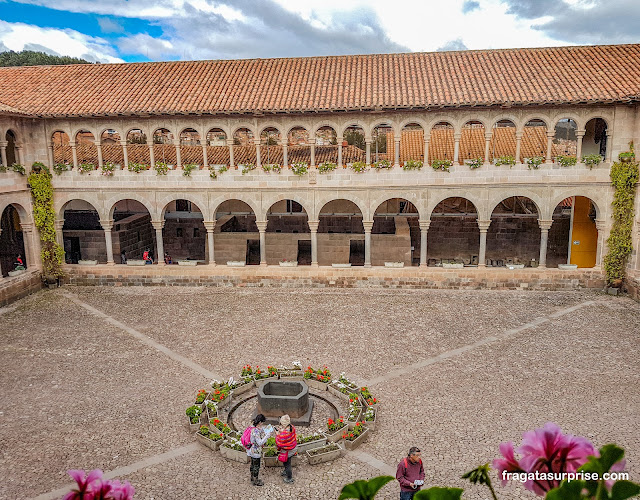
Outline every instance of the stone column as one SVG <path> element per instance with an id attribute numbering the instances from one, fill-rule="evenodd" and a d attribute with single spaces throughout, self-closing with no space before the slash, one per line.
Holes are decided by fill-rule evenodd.
<path id="1" fill-rule="evenodd" d="M 16 144 L 15 147 L 16 154 L 18 163 L 26 167 L 23 152 L 23 148 L 22 144 Z"/>
<path id="2" fill-rule="evenodd" d="M 208 167 L 208 155 L 207 151 L 206 140 L 205 143 L 202 144 L 203 158 L 203 167 L 206 168 Z"/>
<path id="3" fill-rule="evenodd" d="M 63 231 L 64 221 L 65 223 L 64 219 L 60 219 L 62 220 L 56 220 L 54 221 L 54 225 L 56 233 L 56 240 L 57 244 L 64 248 Z"/>
<path id="4" fill-rule="evenodd" d="M 319 224 L 319 220 L 311 221 L 309 219 L 308 223 L 311 233 L 311 267 L 318 267 L 318 251 L 317 244 L 318 246 L 317 237 L 317 232 Z"/>
<path id="5" fill-rule="evenodd" d="M 394 147 L 395 147 L 394 151 L 395 155 L 395 161 L 394 166 L 399 167 L 400 165 L 400 150 L 401 138 L 399 137 L 394 139 Z"/>
<path id="6" fill-rule="evenodd" d="M 478 226 L 480 230 L 480 243 L 479 248 L 478 267 L 486 267 L 486 244 L 487 232 L 489 227 L 491 223 L 491 220 L 482 221 L 477 219 Z"/>
<path id="7" fill-rule="evenodd" d="M 25 249 L 25 257 L 27 266 L 32 268 L 41 269 L 42 268 L 40 259 L 36 259 L 35 254 L 35 245 L 33 237 L 34 233 L 34 223 L 20 223 L 23 234 L 23 241 Z"/>
<path id="8" fill-rule="evenodd" d="M 215 261 L 214 246 L 214 232 L 217 220 L 211 221 L 203 221 L 207 232 L 208 252 L 209 255 L 208 264 L 212 266 L 216 265 Z"/>
<path id="9" fill-rule="evenodd" d="M 586 130 L 578 130 L 576 131 L 577 143 L 577 147 L 576 154 L 577 162 L 579 163 L 581 162 L 582 152 L 583 139 L 586 133 Z"/>
<path id="10" fill-rule="evenodd" d="M 0 141 L 0 151 L 1 163 L 6 167 L 8 167 L 7 163 L 6 148 L 9 142 L 5 141 Z"/>
<path id="11" fill-rule="evenodd" d="M 153 138 L 152 141 L 149 145 L 150 160 L 150 164 L 151 168 L 154 168 L 155 166 L 154 149 Z"/>
<path id="12" fill-rule="evenodd" d="M 227 139 L 226 141 L 229 149 L 229 168 L 235 168 L 235 164 L 234 160 L 233 149 L 234 142 L 233 139 Z"/>
<path id="13" fill-rule="evenodd" d="M 107 265 L 115 265 L 113 253 L 112 231 L 114 224 L 114 220 L 100 220 L 100 223 L 104 231 L 105 235 L 105 239 L 107 255 Z"/>
<path id="14" fill-rule="evenodd" d="M 366 164 L 369 165 L 371 164 L 371 144 L 372 140 L 370 138 L 366 139 L 365 138 L 366 152 Z"/>
<path id="15" fill-rule="evenodd" d="M 516 131 L 516 151 L 515 155 L 516 163 L 519 164 L 521 163 L 521 147 L 522 139 L 524 132 L 522 131 Z"/>
<path id="16" fill-rule="evenodd" d="M 315 159 L 315 145 L 316 147 L 315 140 L 316 142 L 315 136 L 314 138 L 310 139 L 310 168 L 314 168 L 316 164 Z"/>
<path id="17" fill-rule="evenodd" d="M 268 221 L 256 221 L 256 224 L 258 227 L 260 238 L 260 266 L 267 266 L 266 257 L 266 230 Z"/>
<path id="18" fill-rule="evenodd" d="M 612 135 L 611 133 L 607 131 L 606 136 L 606 156 L 605 161 L 610 162 L 612 161 L 612 154 L 613 148 L 612 139 Z"/>
<path id="19" fill-rule="evenodd" d="M 552 145 L 553 139 L 555 135 L 555 130 L 552 134 L 552 132 L 547 132 L 547 146 L 545 162 L 546 164 L 552 163 Z"/>
<path id="20" fill-rule="evenodd" d="M 77 145 L 75 141 L 70 141 L 69 144 L 70 145 L 72 150 L 73 167 L 76 171 L 78 168 Z"/>
<path id="21" fill-rule="evenodd" d="M 282 164 L 283 169 L 287 169 L 288 167 L 288 145 L 286 141 L 282 141 L 283 161 L 283 166 Z"/>
<path id="22" fill-rule="evenodd" d="M 254 143 L 256 151 L 256 165 L 259 169 L 262 165 L 261 161 L 260 142 L 261 142 L 259 138 L 258 139 L 254 139 Z"/>
<path id="23" fill-rule="evenodd" d="M 538 222 L 541 232 L 540 248 L 539 263 L 539 268 L 546 268 L 546 263 L 548 240 L 548 234 L 553 222 L 552 220 L 540 220 L 539 218 Z"/>
<path id="24" fill-rule="evenodd" d="M 161 220 L 162 221 L 151 221 L 156 233 L 157 258 L 158 266 L 165 266 L 164 257 L 163 236 L 162 231 L 165 221 Z"/>
<path id="25" fill-rule="evenodd" d="M 49 165 L 50 169 L 53 169 L 54 161 L 54 146 L 53 142 L 50 142 L 48 146 L 47 150 Z"/>
<path id="26" fill-rule="evenodd" d="M 425 221 L 421 220 L 419 221 L 421 241 L 420 245 L 420 267 L 427 267 L 427 236 L 428 230 L 430 226 L 430 221 Z"/>
<path id="27" fill-rule="evenodd" d="M 492 132 L 490 131 L 485 133 L 485 142 L 484 159 L 484 163 L 487 164 L 489 163 L 490 148 L 490 144 L 492 136 Z"/>
<path id="28" fill-rule="evenodd" d="M 98 168 L 102 169 L 103 164 L 103 160 L 102 147 L 101 143 L 97 140 L 95 143 L 97 149 L 98 163 Z"/>
<path id="29" fill-rule="evenodd" d="M 460 165 L 459 158 L 460 141 L 462 133 L 454 133 L 454 153 L 453 164 L 456 165 Z"/>
<path id="30" fill-rule="evenodd" d="M 430 136 L 425 139 L 424 144 L 424 157 L 423 164 L 424 166 L 429 165 L 429 152 L 430 140 Z"/>
<path id="31" fill-rule="evenodd" d="M 365 234 L 365 260 L 364 267 L 371 267 L 371 232 L 374 221 L 363 221 L 363 223 Z"/>
<path id="32" fill-rule="evenodd" d="M 182 167 L 181 154 L 180 143 L 179 139 L 175 141 L 176 157 L 176 163 L 175 168 L 177 169 Z"/>
<path id="33" fill-rule="evenodd" d="M 120 143 L 122 147 L 123 153 L 123 164 L 121 167 L 123 170 L 128 168 L 128 162 L 129 164 L 128 157 L 127 140 L 121 140 Z"/>
<path id="34" fill-rule="evenodd" d="M 602 220 L 596 219 L 595 222 L 598 233 L 597 240 L 597 245 L 596 260 L 595 267 L 600 268 L 603 264 L 605 240 L 606 220 Z M 607 148 L 609 145 L 607 143 Z M 608 154 L 608 148 L 607 151 Z"/>
<path id="35" fill-rule="evenodd" d="M 344 138 L 342 137 L 337 137 L 338 149 L 338 158 L 337 165 L 340 167 L 344 166 L 343 165 L 343 145 L 342 145 Z"/>

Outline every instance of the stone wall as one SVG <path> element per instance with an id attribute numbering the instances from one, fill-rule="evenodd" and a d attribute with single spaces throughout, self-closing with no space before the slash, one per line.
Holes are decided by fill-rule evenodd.
<path id="1" fill-rule="evenodd" d="M 114 260 L 120 263 L 120 256 L 123 249 L 126 253 L 127 259 L 141 259 L 145 249 L 149 249 L 157 259 L 156 252 L 155 230 L 151 224 L 151 219 L 149 214 L 135 214 L 120 220 L 115 223 L 113 232 L 112 232 Z"/>
<path id="2" fill-rule="evenodd" d="M 137 268 L 124 266 L 79 266 L 65 266 L 65 283 L 73 285 L 130 286 L 204 286 L 227 287 L 231 286 L 248 287 L 311 287 L 318 288 L 333 287 L 450 289 L 537 290 L 570 290 L 582 288 L 601 289 L 605 286 L 604 273 L 599 270 L 584 270 L 566 271 L 547 269 L 524 269 L 520 270 L 494 269 L 487 270 L 475 269 L 447 270 L 436 268 L 365 268 L 361 267 L 344 269 L 303 267 L 291 268 L 253 266 L 241 268 L 229 268 L 225 266 L 188 268 L 177 266 L 145 266 Z"/>
<path id="3" fill-rule="evenodd" d="M 0 279 L 0 307 L 3 307 L 15 301 L 39 290 L 43 287 L 42 281 L 38 269 L 31 271 L 27 271 L 19 276 Z"/>
<path id="4" fill-rule="evenodd" d="M 67 238 L 71 238 L 75 237 L 79 238 L 80 248 L 80 255 L 82 260 L 96 260 L 100 263 L 106 263 L 107 259 L 105 235 L 103 230 L 63 230 L 63 237 Z"/>

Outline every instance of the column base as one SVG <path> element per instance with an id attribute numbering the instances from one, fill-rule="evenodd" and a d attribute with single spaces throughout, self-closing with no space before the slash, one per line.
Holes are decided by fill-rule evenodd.
<path id="1" fill-rule="evenodd" d="M 367 268 L 371 268 L 373 266 L 369 263 L 370 264 L 365 263 L 363 267 Z"/>
<path id="2" fill-rule="evenodd" d="M 425 263 L 422 263 L 418 265 L 420 266 L 418 267 L 422 268 L 426 268 L 429 266 Z"/>
<path id="3" fill-rule="evenodd" d="M 216 267 L 216 262 L 211 262 L 207 264 L 208 266 L 212 267 Z"/>
<path id="4" fill-rule="evenodd" d="M 157 266 L 162 267 L 166 266 L 166 263 L 164 261 L 160 261 L 162 262 L 159 262 L 156 264 Z"/>
<path id="5" fill-rule="evenodd" d="M 115 266 L 115 262 L 113 261 L 107 261 L 107 263 L 105 263 L 109 266 Z"/>
<path id="6" fill-rule="evenodd" d="M 547 269 L 547 268 L 546 264 L 542 265 L 538 265 L 538 267 L 536 268 L 541 269 Z"/>
<path id="7" fill-rule="evenodd" d="M 486 264 L 478 264 L 478 268 L 485 268 L 487 267 Z"/>
<path id="8" fill-rule="evenodd" d="M 319 266 L 318 262 L 312 262 L 311 265 L 311 267 L 315 268 L 319 267 Z"/>
<path id="9" fill-rule="evenodd" d="M 267 263 L 265 262 L 260 262 L 260 266 L 263 267 L 267 267 Z"/>

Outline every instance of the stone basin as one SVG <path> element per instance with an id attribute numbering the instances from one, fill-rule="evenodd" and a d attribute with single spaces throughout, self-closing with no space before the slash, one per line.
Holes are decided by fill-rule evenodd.
<path id="1" fill-rule="evenodd" d="M 267 418 L 267 422 L 272 423 L 279 423 L 279 418 L 283 415 L 288 414 L 291 418 L 293 425 L 309 425 L 314 402 L 309 399 L 309 390 L 307 385 L 302 381 L 292 381 L 272 380 L 259 385 L 257 391 L 257 401 L 256 413 L 262 413 Z"/>

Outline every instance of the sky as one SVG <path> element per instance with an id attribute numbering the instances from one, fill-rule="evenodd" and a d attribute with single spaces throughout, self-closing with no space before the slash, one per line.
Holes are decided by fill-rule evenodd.
<path id="1" fill-rule="evenodd" d="M 281 0 L 20 0 L 16 1 L 0 0 L 0 50 L 35 50 L 57 55 L 67 55 L 101 63 L 174 60 L 260 58 L 382 53 L 628 43 L 640 43 L 640 0 Z"/>

